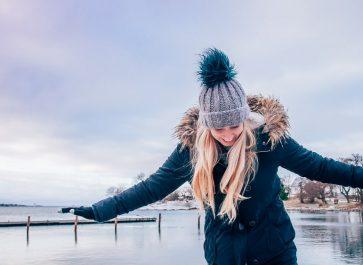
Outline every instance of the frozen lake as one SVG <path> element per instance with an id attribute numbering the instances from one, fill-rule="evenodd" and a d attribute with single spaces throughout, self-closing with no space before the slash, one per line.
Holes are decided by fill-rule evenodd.
<path id="1" fill-rule="evenodd" d="M 205 264 L 202 247 L 204 238 L 203 231 L 203 216 L 201 220 L 201 232 L 197 228 L 198 211 L 165 211 L 137 210 L 130 215 L 136 215 L 156 217 L 160 211 L 162 215 L 162 226 L 161 231 L 159 235 L 157 223 L 130 223 L 118 224 L 118 231 L 116 235 L 113 224 L 80 225 L 76 242 L 72 226 L 30 227 L 30 240 L 27 244 L 25 227 L 0 228 L 0 260 L 2 265 L 27 264 L 131 264 L 139 265 L 146 264 L 176 265 L 189 264 Z M 361 212 L 336 212 L 320 214 L 312 214 L 291 212 L 290 216 L 296 230 L 296 237 L 295 242 L 298 248 L 298 259 L 300 265 L 322 265 L 363 264 L 363 217 Z M 0 221 L 17 220 L 26 220 L 28 215 L 32 215 L 32 220 L 59 219 L 72 219 L 73 215 L 63 215 L 55 213 L 58 208 L 48 207 L 0 207 Z"/>

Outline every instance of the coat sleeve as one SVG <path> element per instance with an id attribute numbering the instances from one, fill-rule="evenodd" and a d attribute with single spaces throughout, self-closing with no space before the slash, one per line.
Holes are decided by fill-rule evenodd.
<path id="1" fill-rule="evenodd" d="M 158 170 L 152 174 L 145 180 L 118 194 L 100 201 L 92 205 L 96 221 L 101 222 L 111 219 L 120 214 L 127 213 L 131 211 L 162 199 L 175 190 L 187 181 L 191 180 L 192 176 L 192 170 L 189 155 L 189 149 L 186 147 L 181 150 L 181 144 L 179 143 L 172 153 Z"/>
<path id="2" fill-rule="evenodd" d="M 358 187 L 363 188 L 363 167 L 348 164 L 326 157 L 324 157 L 313 151 L 307 149 L 294 140 L 292 137 L 288 136 L 277 145 L 279 161 L 279 165 L 286 169 L 311 180 L 316 180 L 321 182 L 334 184 L 353 187 L 354 188 Z"/>

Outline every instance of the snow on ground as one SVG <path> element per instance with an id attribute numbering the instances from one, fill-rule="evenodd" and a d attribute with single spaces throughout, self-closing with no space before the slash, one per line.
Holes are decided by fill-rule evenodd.
<path id="1" fill-rule="evenodd" d="M 152 204 L 139 208 L 141 210 L 185 210 L 198 209 L 198 203 L 195 201 L 171 201 L 163 202 L 159 201 Z"/>

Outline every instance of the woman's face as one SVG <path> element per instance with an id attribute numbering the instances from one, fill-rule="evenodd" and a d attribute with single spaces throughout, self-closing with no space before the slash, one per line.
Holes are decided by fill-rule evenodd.
<path id="1" fill-rule="evenodd" d="M 212 128 L 210 129 L 213 136 L 213 137 L 223 145 L 226 146 L 232 146 L 240 135 L 243 130 L 243 123 L 241 123 L 237 126 L 229 127 L 225 127 L 218 129 L 214 129 Z"/>

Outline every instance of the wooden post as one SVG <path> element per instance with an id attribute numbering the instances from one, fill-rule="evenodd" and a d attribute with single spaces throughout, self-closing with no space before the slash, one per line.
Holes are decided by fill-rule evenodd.
<path id="1" fill-rule="evenodd" d="M 27 223 L 27 234 L 29 234 L 30 220 L 30 216 L 28 216 Z"/>
<path id="2" fill-rule="evenodd" d="M 114 221 L 115 227 L 115 233 L 117 231 L 117 227 L 118 221 L 117 216 Z"/>
<path id="3" fill-rule="evenodd" d="M 74 225 L 74 229 L 75 233 L 77 232 L 78 222 L 78 216 L 75 217 Z"/>
<path id="4" fill-rule="evenodd" d="M 29 243 L 29 235 L 30 221 L 30 216 L 28 216 L 27 221 L 27 246 Z"/>
<path id="5" fill-rule="evenodd" d="M 198 230 L 200 230 L 200 219 L 201 217 L 199 213 L 198 214 Z"/>
<path id="6" fill-rule="evenodd" d="M 75 239 L 75 243 L 77 243 L 77 235 L 78 221 L 78 216 L 76 215 L 74 223 L 74 231 Z"/>
<path id="7" fill-rule="evenodd" d="M 158 227 L 160 231 L 161 225 L 161 213 L 159 213 L 158 223 Z"/>
<path id="8" fill-rule="evenodd" d="M 117 226 L 118 222 L 117 215 L 114 220 L 115 230 L 114 231 L 115 239 L 115 243 L 117 243 L 117 236 L 118 238 L 117 233 Z"/>

